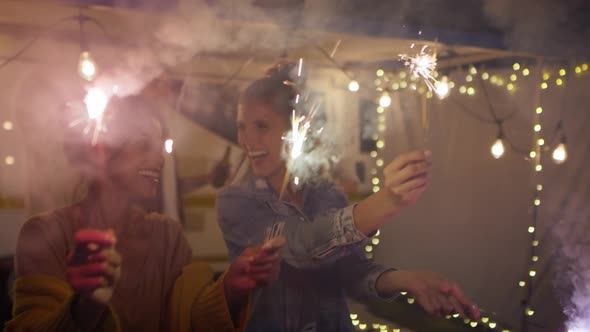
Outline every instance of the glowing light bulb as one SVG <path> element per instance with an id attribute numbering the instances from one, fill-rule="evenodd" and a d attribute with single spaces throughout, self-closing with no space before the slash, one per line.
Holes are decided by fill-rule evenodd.
<path id="1" fill-rule="evenodd" d="M 535 199 L 534 201 L 534 205 L 537 206 L 539 206 L 541 203 L 540 199 Z"/>
<path id="2" fill-rule="evenodd" d="M 580 74 L 582 72 L 582 68 L 580 66 L 576 66 L 575 68 L 575 72 L 576 74 Z"/>
<path id="3" fill-rule="evenodd" d="M 360 87 L 359 83 L 355 80 L 351 80 L 348 86 L 349 91 L 354 92 L 358 91 Z"/>
<path id="4" fill-rule="evenodd" d="M 372 252 L 373 248 L 371 245 L 366 245 L 365 247 L 365 251 L 368 252 Z"/>
<path id="5" fill-rule="evenodd" d="M 512 83 L 508 83 L 506 87 L 508 91 L 513 91 L 514 89 L 514 84 Z"/>
<path id="6" fill-rule="evenodd" d="M 527 308 L 526 313 L 528 316 L 533 316 L 534 314 L 534 310 L 533 310 L 529 308 Z"/>
<path id="7" fill-rule="evenodd" d="M 15 162 L 15 158 L 12 156 L 9 155 L 5 157 L 5 164 L 8 165 L 13 165 Z"/>
<path id="8" fill-rule="evenodd" d="M 541 84 L 541 88 L 543 89 L 547 89 L 548 88 L 548 84 L 546 82 L 542 82 Z"/>
<path id="9" fill-rule="evenodd" d="M 561 78 L 557 78 L 559 79 L 556 79 L 556 85 L 559 86 L 563 85 L 563 80 Z"/>
<path id="10" fill-rule="evenodd" d="M 483 323 L 488 323 L 489 319 L 489 317 L 482 317 L 481 320 Z"/>
<path id="11" fill-rule="evenodd" d="M 541 184 L 538 184 L 536 187 L 537 191 L 542 191 L 543 187 Z"/>
<path id="12" fill-rule="evenodd" d="M 552 154 L 552 157 L 555 163 L 560 164 L 566 161 L 567 157 L 567 151 L 564 143 L 560 143 L 554 150 Z"/>
<path id="13" fill-rule="evenodd" d="M 535 124 L 534 126 L 534 130 L 535 132 L 539 132 L 541 129 L 541 125 L 539 124 Z"/>
<path id="14" fill-rule="evenodd" d="M 522 72 L 523 76 L 528 76 L 530 74 L 530 70 L 528 68 L 524 68 Z"/>
<path id="15" fill-rule="evenodd" d="M 350 315 L 349 315 L 351 319 L 357 319 L 358 315 L 358 314 L 351 313 Z"/>
<path id="16" fill-rule="evenodd" d="M 494 322 L 490 322 L 488 326 L 492 329 L 493 329 L 498 325 Z"/>
<path id="17" fill-rule="evenodd" d="M 535 167 L 535 169 L 538 173 L 539 172 L 542 170 L 542 166 L 541 164 L 537 164 Z"/>
<path id="18" fill-rule="evenodd" d="M 413 304 L 415 300 L 414 298 L 408 298 L 407 301 L 409 304 Z"/>
<path id="19" fill-rule="evenodd" d="M 473 321 L 472 321 L 469 323 L 471 327 L 477 327 L 478 323 L 479 322 Z"/>
<path id="20" fill-rule="evenodd" d="M 531 159 L 532 158 L 535 158 L 536 156 L 536 151 L 530 151 L 529 155 Z"/>
<path id="21" fill-rule="evenodd" d="M 515 70 L 519 70 L 520 68 L 520 64 L 517 62 L 513 64 L 513 69 Z"/>
<path id="22" fill-rule="evenodd" d="M 475 67 L 471 67 L 470 69 L 470 73 L 473 75 L 477 74 L 477 69 Z"/>
<path id="23" fill-rule="evenodd" d="M 526 284 L 526 282 L 524 281 L 519 281 L 519 283 L 518 283 L 520 287 L 524 287 Z"/>
<path id="24" fill-rule="evenodd" d="M 97 67 L 94 61 L 90 55 L 88 51 L 83 51 L 80 55 L 79 59 L 78 70 L 80 76 L 86 80 L 91 81 L 95 76 L 97 72 Z"/>
<path id="25" fill-rule="evenodd" d="M 475 94 L 475 89 L 473 87 L 469 87 L 467 90 L 468 95 L 472 96 L 473 95 Z"/>
<path id="26" fill-rule="evenodd" d="M 391 98 L 388 93 L 385 93 L 380 97 L 379 101 L 379 105 L 382 107 L 389 107 L 391 104 Z"/>
<path id="27" fill-rule="evenodd" d="M 529 272 L 529 276 L 533 277 L 536 276 L 536 271 L 534 270 L 530 270 Z"/>
<path id="28" fill-rule="evenodd" d="M 378 140 L 376 143 L 376 147 L 380 149 L 382 149 L 385 145 L 384 141 L 382 140 Z"/>
<path id="29" fill-rule="evenodd" d="M 490 76 L 489 73 L 485 72 L 481 74 L 483 75 L 481 76 L 483 80 L 488 80 Z"/>
<path id="30" fill-rule="evenodd" d="M 377 157 L 377 151 L 374 151 L 374 150 L 370 152 L 370 156 L 374 158 Z"/>
<path id="31" fill-rule="evenodd" d="M 299 185 L 300 181 L 299 177 L 297 176 L 295 176 L 294 179 L 294 183 L 297 187 Z"/>
<path id="32" fill-rule="evenodd" d="M 541 114 L 543 112 L 543 108 L 540 106 L 539 105 L 536 109 L 536 114 Z"/>
<path id="33" fill-rule="evenodd" d="M 449 85 L 446 79 L 444 77 L 443 80 L 435 82 L 435 92 L 439 98 L 439 99 L 443 99 L 448 96 L 450 89 Z"/>
<path id="34" fill-rule="evenodd" d="M 503 142 L 504 141 L 500 138 L 498 138 L 494 143 L 491 148 L 491 152 L 493 156 L 495 159 L 499 159 L 504 154 L 505 150 Z"/>
<path id="35" fill-rule="evenodd" d="M 12 130 L 13 128 L 13 123 L 10 121 L 5 121 L 3 124 L 3 128 L 8 131 L 8 130 Z"/>
<path id="36" fill-rule="evenodd" d="M 93 88 L 89 89 L 85 98 L 84 103 L 86 104 L 88 116 L 91 119 L 96 119 L 102 116 L 108 102 L 108 98 L 106 94 L 99 88 Z"/>
<path id="37" fill-rule="evenodd" d="M 379 69 L 376 71 L 376 75 L 379 77 L 380 77 L 384 76 L 384 71 L 383 69 Z"/>
<path id="38" fill-rule="evenodd" d="M 563 68 L 562 67 L 559 71 L 559 75 L 561 76 L 565 76 L 566 74 L 566 70 Z"/>
<path id="39" fill-rule="evenodd" d="M 539 257 L 537 256 L 532 256 L 531 260 L 534 262 L 537 262 L 539 259 Z"/>
<path id="40" fill-rule="evenodd" d="M 382 159 L 377 159 L 376 161 L 376 165 L 379 167 L 383 166 L 384 162 Z"/>
<path id="41" fill-rule="evenodd" d="M 545 141 L 543 140 L 545 139 L 539 138 L 537 142 L 539 146 L 540 144 L 540 146 L 544 145 Z"/>
<path id="42" fill-rule="evenodd" d="M 173 147 L 174 141 L 171 139 L 166 139 L 165 142 L 165 151 L 168 153 L 172 153 L 173 149 Z"/>
<path id="43" fill-rule="evenodd" d="M 535 232 L 535 227 L 533 226 L 529 226 L 528 228 L 528 232 L 532 234 L 533 233 Z"/>
<path id="44" fill-rule="evenodd" d="M 539 241 L 538 240 L 534 240 L 533 242 L 532 240 L 532 245 L 533 247 L 537 247 L 539 243 Z"/>
<path id="45" fill-rule="evenodd" d="M 517 79 L 517 75 L 515 74 L 511 74 L 510 79 L 512 81 L 516 81 Z"/>
<path id="46" fill-rule="evenodd" d="M 371 241 L 373 245 L 378 245 L 380 242 L 379 238 L 373 238 Z"/>
<path id="47" fill-rule="evenodd" d="M 472 75 L 467 75 L 465 79 L 467 83 L 468 82 L 472 82 L 473 80 L 473 79 Z"/>
<path id="48" fill-rule="evenodd" d="M 372 183 L 375 185 L 379 184 L 380 181 L 379 178 L 375 177 L 372 179 Z"/>
<path id="49" fill-rule="evenodd" d="M 467 92 L 467 88 L 465 86 L 461 86 L 459 89 L 459 91 L 461 94 L 465 94 Z"/>

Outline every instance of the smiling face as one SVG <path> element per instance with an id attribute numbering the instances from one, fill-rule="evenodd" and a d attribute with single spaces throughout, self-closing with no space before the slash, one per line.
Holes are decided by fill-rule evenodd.
<path id="1" fill-rule="evenodd" d="M 260 102 L 252 101 L 239 106 L 237 118 L 238 136 L 239 143 L 247 154 L 253 171 L 254 175 L 260 177 L 271 177 L 275 175 L 280 175 L 285 168 L 285 163 L 281 157 L 281 152 L 283 144 L 282 138 L 287 128 L 285 119 L 268 104 Z"/>

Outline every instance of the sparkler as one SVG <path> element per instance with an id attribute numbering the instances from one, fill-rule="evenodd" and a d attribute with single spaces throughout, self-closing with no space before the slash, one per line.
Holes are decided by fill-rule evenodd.
<path id="1" fill-rule="evenodd" d="M 428 45 L 424 45 L 419 52 L 415 56 L 411 56 L 407 54 L 400 54 L 400 60 L 403 61 L 405 66 L 409 67 L 411 74 L 418 78 L 422 79 L 430 91 L 436 91 L 435 85 L 438 83 L 436 79 L 433 75 L 436 69 L 437 63 L 437 56 L 436 51 L 430 55 L 427 51 Z M 412 48 L 415 46 L 412 44 Z"/>
<path id="2" fill-rule="evenodd" d="M 291 130 L 283 139 L 285 143 L 283 157 L 286 161 L 286 170 L 281 187 L 279 195 L 279 200 L 281 200 L 286 190 L 292 174 L 295 174 L 294 183 L 297 186 L 301 181 L 305 180 L 305 176 L 297 173 L 303 172 L 309 167 L 310 157 L 306 149 L 309 145 L 307 143 L 313 135 L 318 135 L 322 133 L 323 127 L 318 129 L 317 131 L 313 129 L 312 121 L 321 104 L 316 100 L 311 103 L 311 107 L 307 108 L 308 102 L 307 98 L 302 97 L 301 93 L 298 93 L 295 98 L 293 108 L 291 120 Z M 297 73 L 297 78 L 301 77 L 302 73 L 303 59 L 299 58 Z M 299 91 L 301 88 L 298 84 L 292 81 L 284 81 L 283 84 L 294 86 Z"/>
<path id="3" fill-rule="evenodd" d="M 92 145 L 96 145 L 98 141 L 98 137 L 101 132 L 106 132 L 106 128 L 104 124 L 104 112 L 109 101 L 109 97 L 105 91 L 98 87 L 93 87 L 88 90 L 84 100 L 85 115 L 75 119 L 69 124 L 70 129 L 81 124 L 85 124 L 83 131 L 84 134 L 89 134 L 90 130 L 93 129 L 93 133 L 91 139 Z M 71 107 L 79 109 L 83 107 L 83 106 L 75 104 L 67 104 Z"/>

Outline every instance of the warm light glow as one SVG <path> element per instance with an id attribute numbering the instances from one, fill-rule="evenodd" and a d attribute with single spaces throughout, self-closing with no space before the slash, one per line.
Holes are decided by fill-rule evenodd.
<path id="1" fill-rule="evenodd" d="M 541 84 L 541 88 L 543 89 L 547 89 L 548 88 L 548 84 L 546 82 L 542 82 Z"/>
<path id="2" fill-rule="evenodd" d="M 384 112 L 384 108 L 381 106 L 377 107 L 377 113 L 381 114 L 382 113 Z"/>
<path id="3" fill-rule="evenodd" d="M 556 79 L 556 85 L 560 86 L 563 85 L 563 80 L 561 78 L 557 78 L 559 79 Z"/>
<path id="4" fill-rule="evenodd" d="M 407 82 L 405 81 L 401 81 L 400 84 L 400 88 L 404 89 L 407 88 Z"/>
<path id="5" fill-rule="evenodd" d="M 584 71 L 588 70 L 588 66 L 589 67 L 587 63 L 583 63 L 585 64 L 582 64 L 582 70 Z"/>
<path id="6" fill-rule="evenodd" d="M 372 252 L 373 248 L 371 245 L 366 245 L 365 247 L 365 251 L 368 252 Z"/>
<path id="7" fill-rule="evenodd" d="M 379 184 L 380 180 L 379 182 L 379 178 L 375 177 L 373 178 L 372 179 L 372 183 L 375 185 Z"/>
<path id="8" fill-rule="evenodd" d="M 565 144 L 561 143 L 553 150 L 552 157 L 555 163 L 560 164 L 566 161 L 567 157 L 567 152 Z"/>
<path id="9" fill-rule="evenodd" d="M 472 75 L 467 75 L 465 79 L 467 83 L 468 82 L 472 82 L 473 80 L 473 79 Z"/>
<path id="10" fill-rule="evenodd" d="M 84 102 L 86 105 L 88 116 L 91 119 L 96 119 L 102 116 L 106 107 L 108 102 L 108 98 L 106 94 L 99 88 L 94 87 L 88 90 L 87 94 L 84 100 Z"/>
<path id="11" fill-rule="evenodd" d="M 89 52 L 85 51 L 80 54 L 79 60 L 78 71 L 81 77 L 89 81 L 95 77 L 97 71 L 97 67 L 94 61 L 90 56 Z"/>
<path id="12" fill-rule="evenodd" d="M 531 159 L 532 158 L 535 158 L 536 156 L 536 152 L 534 151 L 530 151 L 529 155 Z"/>
<path id="13" fill-rule="evenodd" d="M 533 277 L 536 276 L 536 271 L 534 270 L 530 270 L 529 272 L 529 276 Z"/>
<path id="14" fill-rule="evenodd" d="M 470 73 L 473 75 L 477 74 L 477 70 L 476 68 L 472 66 L 470 69 Z"/>
<path id="15" fill-rule="evenodd" d="M 469 87 L 467 90 L 468 95 L 474 95 L 475 93 L 475 89 L 473 87 Z"/>
<path id="16" fill-rule="evenodd" d="M 380 149 L 382 149 L 383 148 L 385 144 L 383 140 L 378 140 L 376 143 L 376 147 Z"/>
<path id="17" fill-rule="evenodd" d="M 488 326 L 492 329 L 493 329 L 498 325 L 494 322 L 490 322 Z"/>
<path id="18" fill-rule="evenodd" d="M 413 304 L 415 300 L 415 299 L 410 297 L 410 298 L 407 299 L 407 301 L 409 304 Z"/>
<path id="19" fill-rule="evenodd" d="M 165 151 L 168 153 L 172 153 L 173 149 L 173 147 L 174 141 L 171 139 L 166 139 L 165 142 Z"/>
<path id="20" fill-rule="evenodd" d="M 509 83 L 508 85 L 507 83 L 507 87 L 506 85 L 508 91 L 513 91 L 514 89 L 514 85 L 513 83 Z"/>
<path id="21" fill-rule="evenodd" d="M 539 257 L 537 256 L 533 256 L 532 259 L 533 262 L 537 262 L 539 259 Z"/>
<path id="22" fill-rule="evenodd" d="M 359 327 L 361 330 L 365 330 L 367 326 L 368 325 L 364 323 L 360 323 L 359 326 Z"/>
<path id="23" fill-rule="evenodd" d="M 543 80 L 548 80 L 550 78 L 550 74 L 546 72 L 544 74 L 543 72 L 542 78 L 543 76 Z"/>
<path id="24" fill-rule="evenodd" d="M 490 76 L 489 73 L 485 72 L 481 74 L 483 75 L 481 76 L 483 80 L 488 80 Z"/>
<path id="25" fill-rule="evenodd" d="M 544 145 L 545 141 L 544 143 L 544 139 L 540 138 L 537 142 L 539 143 L 537 144 L 541 146 Z"/>
<path id="26" fill-rule="evenodd" d="M 8 165 L 13 165 L 15 162 L 15 158 L 12 156 L 9 155 L 5 157 L 5 164 Z"/>
<path id="27" fill-rule="evenodd" d="M 481 320 L 483 323 L 487 323 L 489 321 L 489 317 L 485 317 L 485 316 L 481 318 Z"/>
<path id="28" fill-rule="evenodd" d="M 12 130 L 13 128 L 13 123 L 9 121 L 5 121 L 3 124 L 3 128 L 6 130 Z"/>
<path id="29" fill-rule="evenodd" d="M 562 67 L 559 71 L 559 75 L 561 76 L 565 76 L 566 74 L 566 70 L 563 68 Z"/>
<path id="30" fill-rule="evenodd" d="M 348 316 L 350 316 L 350 318 L 354 320 L 355 318 L 356 320 L 358 316 L 359 315 L 352 313 Z"/>
<path id="31" fill-rule="evenodd" d="M 530 72 L 528 68 L 524 68 L 522 72 L 523 76 L 527 76 L 531 73 Z"/>
<path id="32" fill-rule="evenodd" d="M 448 96 L 450 89 L 450 88 L 445 76 L 442 80 L 435 83 L 435 92 L 439 98 L 439 99 L 443 99 Z"/>
<path id="33" fill-rule="evenodd" d="M 534 130 L 535 132 L 539 132 L 541 129 L 541 125 L 539 124 L 535 124 L 534 126 Z"/>
<path id="34" fill-rule="evenodd" d="M 392 89 L 396 91 L 397 90 L 400 88 L 400 84 L 396 82 L 397 83 L 393 83 L 392 85 Z"/>
<path id="35" fill-rule="evenodd" d="M 535 231 L 535 227 L 533 226 L 529 226 L 528 228 L 528 232 L 530 233 L 534 233 Z"/>
<path id="36" fill-rule="evenodd" d="M 532 246 L 535 247 L 537 247 L 539 243 L 539 241 L 537 240 L 533 240 L 532 242 Z"/>
<path id="37" fill-rule="evenodd" d="M 537 191 L 542 191 L 543 187 L 541 184 L 538 184 L 536 187 Z"/>
<path id="38" fill-rule="evenodd" d="M 373 192 L 375 193 L 379 192 L 380 188 L 379 186 L 374 186 L 372 189 Z"/>
<path id="39" fill-rule="evenodd" d="M 513 69 L 515 70 L 519 70 L 520 68 L 520 64 L 517 62 L 513 64 Z"/>
<path id="40" fill-rule="evenodd" d="M 582 72 L 582 68 L 580 66 L 576 66 L 575 69 L 575 73 L 580 74 Z"/>
<path id="41" fill-rule="evenodd" d="M 383 69 L 379 69 L 376 71 L 376 75 L 379 77 L 380 77 L 384 76 L 384 71 Z"/>
<path id="42" fill-rule="evenodd" d="M 519 283 L 518 283 L 520 287 L 524 287 L 526 284 L 526 282 L 524 281 L 519 281 Z"/>
<path id="43" fill-rule="evenodd" d="M 534 310 L 533 310 L 529 308 L 527 308 L 526 313 L 529 317 L 530 316 L 534 315 Z"/>
<path id="44" fill-rule="evenodd" d="M 382 107 L 389 107 L 391 104 L 391 98 L 388 93 L 385 93 L 380 97 L 379 101 L 379 105 Z"/>
<path id="45" fill-rule="evenodd" d="M 471 327 L 477 327 L 478 323 L 479 322 L 473 321 L 472 321 L 469 323 Z"/>
<path id="46" fill-rule="evenodd" d="M 491 148 L 491 152 L 493 156 L 495 159 L 499 159 L 504 154 L 505 150 L 503 142 L 504 141 L 500 138 L 498 138 L 494 143 Z"/>
<path id="47" fill-rule="evenodd" d="M 379 238 L 373 238 L 371 241 L 373 245 L 378 245 L 380 242 Z"/>
<path id="48" fill-rule="evenodd" d="M 354 92 L 358 91 L 360 87 L 358 82 L 355 80 L 351 80 L 348 86 L 349 91 Z"/>
<path id="49" fill-rule="evenodd" d="M 294 183 L 297 187 L 299 185 L 300 181 L 299 177 L 297 176 L 295 176 L 294 179 Z"/>
<path id="50" fill-rule="evenodd" d="M 511 74 L 510 79 L 512 81 L 516 81 L 517 79 L 517 75 L 515 74 Z"/>
<path id="51" fill-rule="evenodd" d="M 359 324 L 359 320 L 358 320 L 354 319 L 356 320 L 352 320 L 352 324 L 355 326 L 357 326 Z"/>
<path id="52" fill-rule="evenodd" d="M 464 86 L 462 86 L 459 88 L 459 91 L 461 94 L 465 94 L 467 90 L 468 89 Z"/>
<path id="53" fill-rule="evenodd" d="M 377 159 L 376 161 L 376 165 L 379 167 L 383 166 L 384 162 L 382 159 Z"/>
<path id="54" fill-rule="evenodd" d="M 370 156 L 374 158 L 377 157 L 377 151 L 374 151 L 374 150 L 370 152 Z"/>
<path id="55" fill-rule="evenodd" d="M 543 108 L 540 106 L 538 106 L 535 111 L 536 111 L 536 114 L 541 114 L 543 112 Z"/>
<path id="56" fill-rule="evenodd" d="M 535 199 L 534 201 L 534 205 L 537 206 L 539 206 L 541 202 L 540 199 Z"/>

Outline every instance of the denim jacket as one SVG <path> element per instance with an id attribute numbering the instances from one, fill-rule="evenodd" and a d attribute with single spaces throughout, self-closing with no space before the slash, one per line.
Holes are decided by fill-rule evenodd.
<path id="1" fill-rule="evenodd" d="M 250 306 L 250 317 L 246 331 L 328 332 L 333 331 L 354 331 L 345 299 L 345 294 L 360 298 L 378 296 L 375 287 L 376 280 L 387 269 L 366 258 L 363 248 L 369 239 L 355 228 L 353 216 L 353 206 L 348 206 L 345 196 L 332 185 L 327 183 L 308 185 L 303 192 L 303 210 L 285 202 L 279 202 L 278 196 L 264 179 L 249 176 L 240 183 L 222 189 L 218 194 L 217 203 L 218 220 L 232 261 L 248 246 L 259 244 L 265 239 L 267 229 L 278 223 L 284 222 L 282 235 L 286 237 L 287 243 L 281 252 L 282 258 L 279 280 L 268 287 L 259 289 L 254 292 Z"/>

